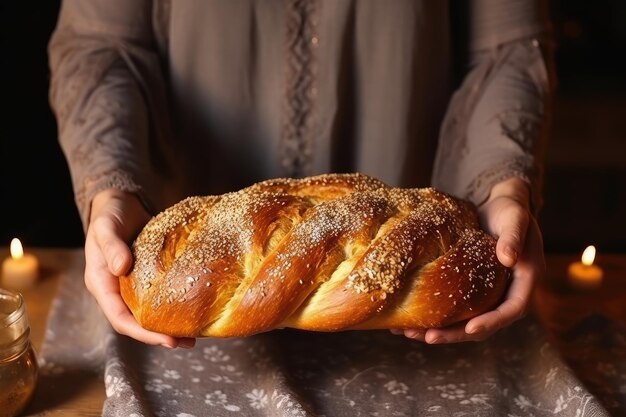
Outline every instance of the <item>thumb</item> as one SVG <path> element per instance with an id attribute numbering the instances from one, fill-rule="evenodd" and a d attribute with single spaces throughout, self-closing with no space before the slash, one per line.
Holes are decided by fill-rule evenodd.
<path id="1" fill-rule="evenodd" d="M 516 263 L 521 253 L 523 252 L 524 244 L 529 223 L 529 212 L 519 204 L 513 204 L 506 208 L 498 217 L 499 225 L 495 228 L 498 232 L 498 238 L 496 248 L 496 253 L 499 260 L 502 264 L 508 267 L 513 267 Z"/>
<path id="2" fill-rule="evenodd" d="M 132 255 L 128 246 L 121 237 L 121 227 L 116 220 L 106 217 L 99 217 L 93 221 L 94 234 L 96 241 L 102 252 L 106 261 L 109 271 L 114 275 L 118 276 L 123 275 L 128 272 L 132 264 Z"/>
<path id="3" fill-rule="evenodd" d="M 111 273 L 117 276 L 124 275 L 130 270 L 133 260 L 132 254 L 126 242 L 130 240 L 137 232 L 150 218 L 137 196 L 131 193 L 123 192 L 113 189 L 107 189 L 95 195 L 92 204 L 92 220 L 90 229 Z"/>

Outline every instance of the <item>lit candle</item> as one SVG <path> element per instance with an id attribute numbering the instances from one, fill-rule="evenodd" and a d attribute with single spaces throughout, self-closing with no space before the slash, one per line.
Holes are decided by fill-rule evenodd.
<path id="1" fill-rule="evenodd" d="M 581 262 L 576 262 L 569 265 L 568 274 L 572 286 L 578 288 L 583 289 L 596 288 L 601 284 L 603 277 L 603 270 L 598 266 L 593 264 L 596 254 L 596 250 L 594 246 L 588 246 L 583 253 L 581 258 Z"/>
<path id="2" fill-rule="evenodd" d="M 24 253 L 20 240 L 15 238 L 11 241 L 10 248 L 10 257 L 4 260 L 2 266 L 2 286 L 6 288 L 19 290 L 27 288 L 31 286 L 37 281 L 39 272 L 39 263 L 37 258 L 33 254 Z"/>

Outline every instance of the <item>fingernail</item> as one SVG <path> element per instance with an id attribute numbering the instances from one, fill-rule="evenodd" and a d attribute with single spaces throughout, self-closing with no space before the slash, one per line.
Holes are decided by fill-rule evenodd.
<path id="1" fill-rule="evenodd" d="M 182 339 L 184 340 L 180 340 L 178 344 L 178 347 L 188 349 L 193 348 L 195 345 L 195 340 Z"/>
<path id="2" fill-rule="evenodd" d="M 390 332 L 395 335 L 400 335 L 404 333 L 405 332 L 401 329 L 390 329 Z"/>
<path id="3" fill-rule="evenodd" d="M 477 326 L 472 328 L 467 331 L 468 334 L 476 334 L 481 333 L 485 331 L 485 327 L 483 326 Z"/>
<path id="4" fill-rule="evenodd" d="M 121 256 L 116 256 L 113 261 L 114 274 L 115 273 L 120 273 L 121 269 L 122 269 L 123 259 Z"/>
<path id="5" fill-rule="evenodd" d="M 424 332 L 419 330 L 406 330 L 404 333 L 406 337 L 414 339 L 420 336 L 423 336 Z"/>
<path id="6" fill-rule="evenodd" d="M 517 261 L 518 256 L 518 252 L 512 247 L 509 246 L 505 248 L 505 255 L 510 258 L 515 262 Z"/>
<path id="7" fill-rule="evenodd" d="M 434 340 L 427 342 L 430 344 L 439 344 L 444 343 L 446 342 L 445 338 L 441 337 L 440 337 L 433 339 Z"/>
<path id="8" fill-rule="evenodd" d="M 173 349 L 174 347 L 175 346 L 168 344 L 164 343 L 159 345 L 161 346 L 168 349 Z"/>

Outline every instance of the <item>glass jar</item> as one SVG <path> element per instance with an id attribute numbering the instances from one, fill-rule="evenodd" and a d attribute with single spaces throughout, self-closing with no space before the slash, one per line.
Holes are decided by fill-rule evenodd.
<path id="1" fill-rule="evenodd" d="M 30 339 L 30 327 L 24 301 L 21 294 L 0 289 L 0 417 L 12 417 L 17 415 L 25 409 L 31 398 L 36 386 L 38 374 L 38 366 L 35 353 L 32 347 Z"/>

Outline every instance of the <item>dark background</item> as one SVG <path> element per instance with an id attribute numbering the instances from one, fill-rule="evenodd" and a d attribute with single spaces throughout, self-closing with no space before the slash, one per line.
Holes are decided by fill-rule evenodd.
<path id="1" fill-rule="evenodd" d="M 619 0 L 552 0 L 551 7 L 557 45 L 557 75 L 559 80 L 552 131 L 546 158 L 545 202 L 540 218 L 547 252 L 579 252 L 588 244 L 594 244 L 603 252 L 626 252 L 626 2 Z M 17 236 L 28 246 L 82 246 L 84 237 L 74 202 L 66 162 L 56 140 L 56 123 L 48 105 L 48 86 L 47 43 L 56 21 L 60 1 L 28 2 L 15 0 L 0 2 L 0 95 L 3 104 L 0 115 L 0 246 L 8 245 L 11 238 Z"/>

